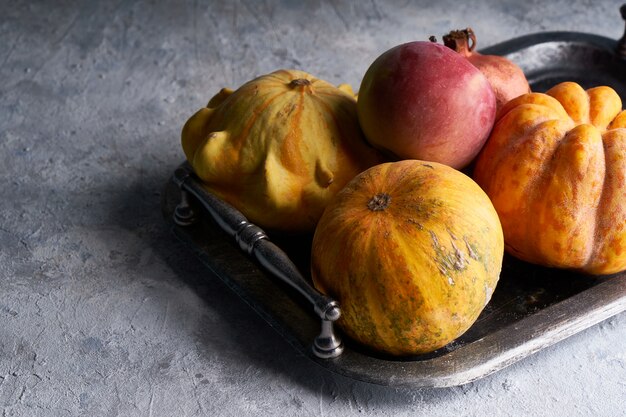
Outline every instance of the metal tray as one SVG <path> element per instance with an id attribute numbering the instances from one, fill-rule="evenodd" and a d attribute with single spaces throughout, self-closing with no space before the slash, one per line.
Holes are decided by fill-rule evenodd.
<path id="1" fill-rule="evenodd" d="M 234 209 L 204 190 L 188 165 L 184 163 L 176 171 L 164 190 L 162 202 L 163 215 L 175 234 L 195 251 L 202 261 L 294 347 L 324 368 L 351 378 L 381 385 L 413 387 L 437 387 L 461 385 L 485 376 L 612 316 L 626 310 L 626 272 L 607 277 L 592 277 L 561 270 L 539 267 L 505 256 L 501 277 L 492 299 L 473 326 L 462 336 L 447 346 L 431 354 L 402 359 L 386 358 L 362 350 L 347 340 L 343 344 L 331 325 L 337 319 L 340 307 L 335 301 L 321 295 L 310 285 L 309 268 L 310 237 L 268 236 Z M 626 53 L 616 53 L 619 48 L 625 49 L 626 43 L 590 34 L 563 32 L 551 32 L 525 36 L 485 49 L 482 53 L 503 55 L 517 63 L 525 72 L 534 91 L 542 91 L 563 80 L 575 81 L 586 87 L 603 84 L 613 87 L 626 103 Z"/>

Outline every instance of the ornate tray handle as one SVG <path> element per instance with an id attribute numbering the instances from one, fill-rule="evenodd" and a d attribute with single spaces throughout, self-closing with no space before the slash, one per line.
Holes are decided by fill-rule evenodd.
<path id="1" fill-rule="evenodd" d="M 619 58 L 624 59 L 626 59 L 626 29 L 625 27 L 624 35 L 619 39 L 617 43 L 616 52 Z M 625 21 L 626 24 L 626 4 L 625 4 L 621 6 L 620 11 L 622 17 Z"/>
<path id="2" fill-rule="evenodd" d="M 189 195 L 193 195 L 219 226 L 225 232 L 237 242 L 242 251 L 257 261 L 268 271 L 295 289 L 311 303 L 314 311 L 321 320 L 321 332 L 314 340 L 312 344 L 313 353 L 318 357 L 324 359 L 338 357 L 343 351 L 343 343 L 339 337 L 334 331 L 333 324 L 341 315 L 338 303 L 334 300 L 320 293 L 307 282 L 287 255 L 271 241 L 262 229 L 247 220 L 238 210 L 206 191 L 201 185 L 189 165 L 184 163 L 173 174 L 172 180 L 181 190 L 181 199 L 174 212 L 174 220 L 177 225 L 184 227 L 194 224 L 198 219 L 199 214 L 195 212 L 189 200 Z"/>

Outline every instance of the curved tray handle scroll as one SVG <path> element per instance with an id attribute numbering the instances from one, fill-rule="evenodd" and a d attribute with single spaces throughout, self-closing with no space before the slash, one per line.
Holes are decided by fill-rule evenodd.
<path id="1" fill-rule="evenodd" d="M 262 229 L 250 222 L 237 210 L 225 202 L 205 190 L 200 184 L 192 169 L 188 164 L 184 163 L 173 174 L 172 180 L 181 190 L 181 199 L 174 212 L 174 221 L 180 226 L 185 227 L 194 224 L 197 220 L 197 214 L 189 203 L 189 195 L 193 195 L 202 206 L 211 216 L 222 230 L 235 240 L 242 251 L 257 261 L 268 271 L 295 289 L 308 301 L 312 304 L 314 312 L 321 318 L 321 332 L 314 340 L 312 346 L 313 354 L 322 359 L 338 357 L 343 351 L 343 343 L 334 331 L 333 322 L 339 318 L 341 313 L 338 303 L 334 300 L 320 293 L 307 282 L 290 259 L 280 248 L 270 241 L 268 237 Z"/>
<path id="2" fill-rule="evenodd" d="M 617 56 L 622 59 L 626 59 L 626 27 L 623 36 L 618 40 L 616 50 Z M 626 4 L 623 4 L 620 9 L 621 16 L 622 18 L 625 22 L 626 24 Z"/>

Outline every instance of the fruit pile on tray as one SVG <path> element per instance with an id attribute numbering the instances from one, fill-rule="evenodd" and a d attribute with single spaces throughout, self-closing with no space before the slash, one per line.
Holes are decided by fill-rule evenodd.
<path id="1" fill-rule="evenodd" d="M 586 89 L 574 81 L 560 82 L 544 92 L 532 92 L 523 71 L 510 59 L 475 52 L 476 38 L 471 28 L 448 33 L 441 44 L 434 39 L 397 45 L 374 60 L 364 75 L 357 95 L 348 85 L 335 86 L 300 70 L 282 69 L 253 79 L 234 90 L 224 88 L 186 122 L 182 132 L 182 146 L 187 160 L 206 189 L 243 213 L 250 221 L 272 233 L 292 236 L 312 235 L 311 272 L 314 288 L 340 302 L 342 315 L 337 324 L 353 342 L 387 355 L 406 356 L 435 351 L 459 337 L 472 326 L 497 289 L 504 252 L 533 264 L 599 276 L 626 270 L 626 116 L 620 96 L 609 86 L 599 85 Z"/>

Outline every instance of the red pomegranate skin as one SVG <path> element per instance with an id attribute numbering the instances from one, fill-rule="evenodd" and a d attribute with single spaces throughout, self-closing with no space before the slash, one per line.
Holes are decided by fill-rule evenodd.
<path id="1" fill-rule="evenodd" d="M 462 30 L 456 30 L 452 31 L 443 37 L 444 45 L 450 48 L 463 56 L 483 73 L 493 89 L 496 99 L 496 110 L 497 112 L 509 101 L 521 95 L 526 94 L 531 92 L 529 84 L 522 69 L 513 62 L 503 56 L 491 55 L 484 55 L 476 51 L 477 39 L 475 34 L 471 28 L 467 28 Z"/>
<path id="2" fill-rule="evenodd" d="M 496 112 L 495 94 L 484 75 L 466 59 L 449 48 L 433 42 L 414 41 L 397 46 L 385 52 L 372 63 L 364 76 L 359 91 L 357 106 L 359 121 L 368 141 L 373 146 L 398 159 L 418 159 L 443 163 L 459 170 L 470 163 L 482 148 L 492 128 Z"/>

